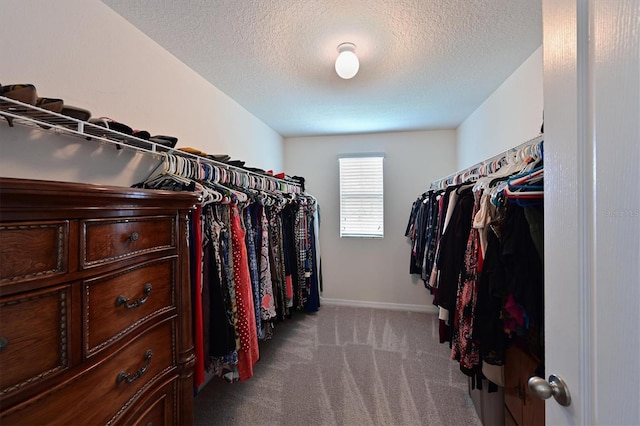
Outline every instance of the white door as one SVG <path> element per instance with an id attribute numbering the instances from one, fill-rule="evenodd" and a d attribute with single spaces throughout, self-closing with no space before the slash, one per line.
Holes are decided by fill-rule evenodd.
<path id="1" fill-rule="evenodd" d="M 566 381 L 572 397 L 571 406 L 563 407 L 550 398 L 546 403 L 546 425 L 574 424 L 579 425 L 640 425 L 640 45 L 640 0 L 543 0 L 544 58 L 545 172 L 545 290 L 546 374 L 558 374 Z"/>

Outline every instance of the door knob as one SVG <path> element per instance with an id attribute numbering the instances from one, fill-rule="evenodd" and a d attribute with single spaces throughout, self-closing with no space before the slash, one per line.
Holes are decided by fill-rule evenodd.
<path id="1" fill-rule="evenodd" d="M 545 381 L 543 378 L 535 376 L 530 378 L 528 381 L 528 386 L 531 392 L 540 399 L 549 399 L 552 395 L 558 403 L 563 406 L 569 406 L 571 403 L 571 399 L 569 391 L 565 381 L 558 375 L 553 374 L 549 376 L 549 382 Z"/>

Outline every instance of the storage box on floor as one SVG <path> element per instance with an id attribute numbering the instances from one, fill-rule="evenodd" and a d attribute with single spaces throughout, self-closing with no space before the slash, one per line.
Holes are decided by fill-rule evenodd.
<path id="1" fill-rule="evenodd" d="M 484 426 L 505 425 L 504 400 L 504 388 L 498 387 L 498 392 L 488 392 L 489 382 L 484 378 L 482 382 L 482 390 L 474 389 L 472 387 L 472 381 L 469 377 L 468 385 L 469 393 L 471 397 L 477 414 Z"/>

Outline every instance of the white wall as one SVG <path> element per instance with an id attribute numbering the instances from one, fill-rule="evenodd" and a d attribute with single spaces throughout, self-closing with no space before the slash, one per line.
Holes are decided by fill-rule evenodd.
<path id="1" fill-rule="evenodd" d="M 352 304 L 386 304 L 430 306 L 432 299 L 419 280 L 408 274 L 409 246 L 404 234 L 411 204 L 420 193 L 426 190 L 431 181 L 500 153 L 538 135 L 542 121 L 543 100 L 542 77 L 542 48 L 539 48 L 475 111 L 456 130 L 322 137 L 286 138 L 284 144 L 285 169 L 292 174 L 307 177 L 307 190 L 318 197 L 322 211 L 321 243 L 322 247 L 324 287 L 323 297 L 331 301 L 345 301 Z M 385 239 L 339 239 L 338 154 L 380 152 L 385 152 Z"/>
<path id="2" fill-rule="evenodd" d="M 396 133 L 384 133 L 341 136 L 285 138 L 284 145 L 285 168 L 291 174 L 305 176 L 307 184 L 307 190 L 318 198 L 321 208 L 321 229 L 320 233 L 324 284 L 323 298 L 331 302 L 346 301 L 352 304 L 364 303 L 388 307 L 427 308 L 431 306 L 432 297 L 424 287 L 423 282 L 409 274 L 410 246 L 404 234 L 413 201 L 423 192 L 427 190 L 431 181 L 454 170 L 456 162 L 454 130 Z M 339 238 L 339 180 L 338 155 L 354 153 L 384 153 L 385 231 L 384 239 Z"/>
<path id="3" fill-rule="evenodd" d="M 145 129 L 154 134 L 172 135 L 179 138 L 178 146 L 190 146 L 215 154 L 229 154 L 234 158 L 246 161 L 246 165 L 282 171 L 282 137 L 178 60 L 98 0 L 60 0 L 54 1 L 28 0 L 1 0 L 0 5 L 2 20 L 0 27 L 0 84 L 35 83 L 39 96 L 63 98 L 67 104 L 89 109 L 94 117 L 105 116 L 121 121 L 136 129 Z M 155 160 L 128 150 L 117 151 L 112 147 L 84 140 L 45 135 L 41 132 L 8 127 L 4 121 L 0 125 L 0 175 L 5 176 L 122 185 L 127 186 L 144 177 L 155 166 Z"/>
<path id="4" fill-rule="evenodd" d="M 537 136 L 540 132 L 543 116 L 543 63 L 542 47 L 540 47 L 488 98 L 457 128 L 458 164 L 458 170 L 463 169 L 507 150 Z"/>

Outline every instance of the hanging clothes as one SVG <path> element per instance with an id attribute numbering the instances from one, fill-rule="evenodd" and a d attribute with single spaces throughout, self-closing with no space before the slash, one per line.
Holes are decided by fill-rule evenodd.
<path id="1" fill-rule="evenodd" d="M 274 290 L 275 304 L 277 318 L 281 320 L 289 315 L 289 306 L 287 306 L 286 281 L 286 268 L 284 256 L 284 249 L 283 224 L 281 212 L 284 205 L 281 203 L 270 206 L 267 212 L 271 231 L 270 236 L 270 257 L 272 276 L 271 278 Z"/>
<path id="2" fill-rule="evenodd" d="M 217 213 L 216 217 L 220 232 L 219 237 L 219 250 L 221 262 L 220 267 L 223 283 L 226 282 L 226 286 L 222 291 L 226 290 L 229 298 L 226 305 L 227 318 L 231 325 L 232 334 L 228 339 L 233 339 L 232 348 L 227 352 L 217 353 L 213 354 L 212 367 L 213 374 L 224 379 L 231 384 L 239 380 L 238 366 L 238 351 L 241 346 L 240 337 L 238 331 L 239 318 L 236 294 L 236 289 L 233 265 L 233 255 L 230 222 L 231 217 L 229 204 L 222 205 L 216 205 L 214 208 Z M 194 240 L 194 244 L 198 243 Z"/>
<path id="3" fill-rule="evenodd" d="M 455 196 L 450 199 L 455 203 L 454 208 L 449 208 L 451 215 L 440 241 L 440 256 L 438 260 L 438 268 L 440 275 L 436 302 L 438 306 L 452 312 L 455 307 L 455 303 L 460 273 L 464 260 L 464 256 L 471 227 L 474 201 L 474 197 L 470 187 L 459 187 L 453 191 Z"/>
<path id="4" fill-rule="evenodd" d="M 481 383 L 482 373 L 492 366 L 500 367 L 504 364 L 506 347 L 516 341 L 542 360 L 544 354 L 543 341 L 543 187 L 542 142 L 508 155 L 509 161 L 494 160 L 467 170 L 440 182 L 447 182 L 444 187 L 437 185 L 421 195 L 412 205 L 405 234 L 411 242 L 410 273 L 419 275 L 433 294 L 434 304 L 439 307 L 440 331 L 440 343 L 449 342 L 453 359 L 459 362 L 461 371 L 474 378 L 474 383 Z"/>
<path id="5" fill-rule="evenodd" d="M 544 318 L 543 306 L 544 300 L 543 267 L 531 235 L 529 224 L 526 219 L 523 208 L 514 204 L 509 204 L 505 218 L 505 222 L 502 252 L 505 265 L 505 279 L 506 289 L 511 302 L 505 309 L 505 328 L 516 335 L 522 336 L 526 339 L 529 351 L 538 355 L 543 353 L 543 339 L 540 338 L 544 328 L 543 322 Z"/>
<path id="6" fill-rule="evenodd" d="M 222 258 L 220 238 L 223 230 L 223 225 L 217 216 L 217 206 L 209 205 L 204 208 L 205 228 L 203 239 L 204 254 L 203 271 L 203 282 L 210 284 L 204 287 L 209 289 L 209 297 L 208 312 L 203 312 L 203 318 L 208 327 L 208 331 L 203 334 L 208 337 L 209 354 L 210 358 L 223 356 L 236 350 L 233 313 L 230 308 L 232 299 L 226 280 L 226 276 L 222 272 L 224 265 Z M 202 306 L 208 306 L 204 302 Z"/>
<path id="7" fill-rule="evenodd" d="M 480 235 L 477 228 L 471 227 L 464 256 L 464 264 L 459 276 L 454 319 L 452 326 L 452 359 L 459 361 L 461 369 L 466 370 L 469 375 L 476 371 L 480 366 L 479 346 L 473 335 L 475 310 L 477 298 L 477 289 L 479 277 L 482 270 L 482 253 L 480 249 Z M 481 192 L 474 192 L 473 218 L 480 209 Z"/>
<path id="8" fill-rule="evenodd" d="M 316 200 L 309 197 L 307 207 L 307 236 L 306 241 L 307 245 L 306 260 L 306 272 L 305 276 L 308 295 L 307 301 L 304 308 L 307 312 L 318 312 L 320 305 L 319 286 L 319 274 L 318 272 L 319 266 L 316 254 L 319 252 L 319 241 L 316 235 L 317 226 L 316 222 L 317 218 Z"/>
<path id="9" fill-rule="evenodd" d="M 260 307 L 261 302 L 260 295 L 260 281 L 258 265 L 258 258 L 256 250 L 256 232 L 251 211 L 254 205 L 251 204 L 242 209 L 244 221 L 245 235 L 245 242 L 248 259 L 249 273 L 253 295 L 254 316 L 256 324 L 258 339 L 263 340 Z"/>
<path id="10" fill-rule="evenodd" d="M 212 165 L 205 160 L 198 162 L 171 154 L 162 153 L 166 161 L 158 167 L 158 172 L 136 187 L 197 191 L 202 201 L 191 214 L 189 233 L 190 247 L 194 344 L 196 359 L 194 370 L 194 383 L 197 389 L 212 375 L 219 376 L 230 382 L 249 379 L 253 374 L 253 368 L 259 357 L 259 340 L 270 339 L 276 323 L 291 317 L 294 311 L 317 311 L 320 304 L 319 294 L 320 276 L 317 230 L 317 201 L 292 185 L 268 183 L 269 177 L 255 178 L 238 171 Z"/>
<path id="11" fill-rule="evenodd" d="M 238 324 L 237 328 L 240 340 L 240 349 L 238 353 L 238 365 L 239 379 L 243 381 L 253 377 L 253 367 L 259 358 L 259 352 L 253 293 L 249 269 L 247 250 L 245 244 L 245 230 L 242 228 L 238 206 L 234 204 L 231 208 L 231 228 L 233 259 L 233 266 L 236 295 L 236 301 L 238 308 Z"/>
<path id="12" fill-rule="evenodd" d="M 194 366 L 194 385 L 197 387 L 203 383 L 205 378 L 205 365 L 204 361 L 205 357 L 204 344 L 204 331 L 202 317 L 202 245 L 195 244 L 190 247 L 191 254 L 190 259 L 192 287 L 192 298 L 195 316 L 194 327 L 194 348 L 196 355 L 196 362 Z M 200 222 L 201 212 L 201 207 L 197 206 L 196 210 L 192 212 L 190 221 L 191 231 L 196 241 L 201 241 L 201 226 Z"/>
<path id="13" fill-rule="evenodd" d="M 283 227 L 282 226 L 283 245 L 285 272 L 285 303 L 287 308 L 292 308 L 294 305 L 294 278 L 297 284 L 298 275 L 298 261 L 296 245 L 296 234 L 295 229 L 296 211 L 296 207 L 288 203 L 281 212 Z"/>
<path id="14" fill-rule="evenodd" d="M 260 260 L 259 264 L 260 282 L 260 310 L 261 319 L 265 321 L 270 321 L 276 318 L 275 302 L 274 295 L 274 287 L 272 279 L 270 242 L 269 221 L 268 221 L 264 205 L 260 204 L 258 211 L 258 215 L 260 219 L 260 240 L 259 244 L 260 248 Z"/>

